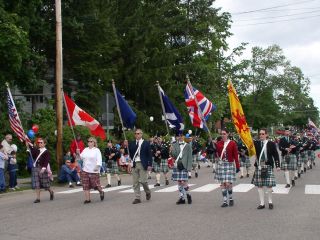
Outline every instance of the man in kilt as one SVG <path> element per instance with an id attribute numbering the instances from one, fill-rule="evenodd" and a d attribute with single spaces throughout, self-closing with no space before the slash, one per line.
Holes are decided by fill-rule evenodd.
<path id="1" fill-rule="evenodd" d="M 111 174 L 114 174 L 116 177 L 118 182 L 118 186 L 122 185 L 121 184 L 121 180 L 119 174 L 118 160 L 121 156 L 121 154 L 119 150 L 115 147 L 113 145 L 111 140 L 109 140 L 107 144 L 107 148 L 105 149 L 104 154 L 106 166 L 106 170 L 107 176 L 106 175 L 107 181 L 107 185 L 104 187 L 107 188 L 111 187 Z"/>
<path id="2" fill-rule="evenodd" d="M 265 193 L 264 187 L 268 188 L 267 189 L 268 197 L 269 209 L 273 209 L 272 194 L 272 187 L 276 186 L 275 176 L 273 171 L 274 163 L 278 171 L 280 171 L 280 167 L 279 154 L 275 143 L 267 140 L 268 134 L 266 129 L 261 129 L 259 132 L 260 141 L 254 141 L 256 152 L 256 161 L 254 165 L 255 169 L 253 180 L 254 185 L 258 187 L 259 198 L 260 200 L 260 204 L 256 209 L 265 209 L 264 195 L 264 191 Z"/>
<path id="3" fill-rule="evenodd" d="M 188 205 L 192 203 L 192 199 L 190 193 L 189 194 L 188 177 L 188 173 L 192 168 L 192 149 L 190 144 L 185 142 L 184 140 L 184 136 L 181 134 L 178 135 L 176 143 L 173 144 L 171 148 L 171 154 L 175 159 L 175 163 L 172 174 L 172 180 L 178 182 L 178 188 L 180 196 L 177 202 L 176 201 L 176 205 L 185 204 L 187 198 Z"/>
<path id="4" fill-rule="evenodd" d="M 221 132 L 222 140 L 216 143 L 216 145 L 218 160 L 217 170 L 215 174 L 215 179 L 222 185 L 220 185 L 222 192 L 223 199 L 223 203 L 220 207 L 234 206 L 234 201 L 232 196 L 233 190 L 233 183 L 236 179 L 235 174 L 239 172 L 240 168 L 238 156 L 238 148 L 236 142 L 228 138 L 229 132 L 224 128 Z"/>
<path id="5" fill-rule="evenodd" d="M 285 129 L 284 137 L 281 138 L 279 144 L 279 148 L 281 152 L 282 159 L 281 164 L 281 170 L 283 170 L 285 175 L 286 183 L 287 183 L 285 187 L 290 189 L 290 176 L 291 178 L 292 187 L 295 187 L 294 172 L 297 168 L 297 162 L 296 153 L 298 150 L 295 144 L 296 144 L 290 137 L 290 132 L 289 127 Z"/>
<path id="6" fill-rule="evenodd" d="M 160 182 L 161 172 L 164 174 L 165 180 L 165 185 L 169 185 L 168 175 L 169 169 L 168 165 L 169 151 L 169 143 L 164 142 L 160 136 L 157 140 L 157 144 L 154 145 L 153 154 L 154 154 L 153 169 L 156 174 L 156 182 L 155 187 L 160 186 Z"/>
<path id="7" fill-rule="evenodd" d="M 308 161 L 307 149 L 308 145 L 308 139 L 305 135 L 301 140 L 299 152 L 299 157 L 301 164 L 301 166 L 298 175 L 299 177 L 299 173 L 301 174 L 306 173 L 306 168 Z"/>
<path id="8" fill-rule="evenodd" d="M 307 167 L 308 165 L 308 169 L 312 169 L 313 164 L 315 167 L 315 153 L 317 142 L 315 139 L 315 138 L 312 133 L 308 133 L 308 144 L 307 148 L 308 162 Z"/>
<path id="9" fill-rule="evenodd" d="M 194 136 L 192 139 L 191 144 L 190 142 L 192 149 L 192 157 L 193 159 L 192 170 L 196 171 L 195 172 L 195 176 L 197 179 L 198 175 L 198 169 L 200 169 L 200 165 L 199 160 L 200 162 L 200 156 L 201 146 L 197 138 L 197 136 Z M 190 177 L 190 174 L 189 175 Z"/>
<path id="10" fill-rule="evenodd" d="M 241 139 L 239 139 L 238 144 L 238 148 L 240 159 L 240 171 L 241 175 L 240 178 L 242 179 L 244 176 L 244 169 L 246 169 L 246 176 L 247 178 L 251 175 L 249 175 L 249 171 L 251 166 L 251 162 L 250 162 L 248 150 L 244 143 L 243 143 Z"/>

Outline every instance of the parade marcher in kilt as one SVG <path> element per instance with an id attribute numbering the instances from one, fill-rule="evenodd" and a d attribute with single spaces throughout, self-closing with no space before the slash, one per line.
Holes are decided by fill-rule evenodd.
<path id="1" fill-rule="evenodd" d="M 234 200 L 232 196 L 233 190 L 233 183 L 236 179 L 235 175 L 240 171 L 239 167 L 240 168 L 238 156 L 238 150 L 237 145 L 235 141 L 229 139 L 228 136 L 229 132 L 225 129 L 221 130 L 222 141 L 217 142 L 216 146 L 217 152 L 217 157 L 219 157 L 218 165 L 217 166 L 217 170 L 215 174 L 215 179 L 219 181 L 222 192 L 223 198 L 223 203 L 220 207 L 234 206 Z M 228 202 L 229 199 L 229 204 Z"/>
<path id="2" fill-rule="evenodd" d="M 207 142 L 206 145 L 206 150 L 205 148 L 207 156 L 207 157 L 209 161 L 208 162 L 208 166 L 207 164 L 208 169 L 210 167 L 210 163 L 209 162 L 212 162 L 213 168 L 215 171 L 215 165 L 216 167 L 215 161 L 215 157 L 216 149 L 215 144 L 212 138 L 210 137 L 209 137 Z"/>
<path id="3" fill-rule="evenodd" d="M 151 171 L 152 165 L 152 154 L 151 150 L 150 143 L 142 138 L 143 133 L 141 129 L 136 129 L 135 134 L 135 141 L 131 141 L 129 145 L 129 150 L 130 158 L 132 161 L 133 168 L 132 173 L 133 181 L 133 185 L 135 196 L 135 198 L 132 204 L 136 204 L 141 203 L 140 183 L 141 183 L 146 194 L 146 200 L 151 200 L 151 192 L 148 185 L 147 178 L 147 171 Z"/>
<path id="4" fill-rule="evenodd" d="M 284 133 L 284 137 L 281 138 L 279 144 L 279 149 L 281 152 L 282 159 L 281 164 L 281 170 L 283 170 L 285 175 L 286 183 L 287 183 L 285 187 L 290 189 L 290 177 L 291 175 L 291 180 L 292 186 L 295 186 L 294 173 L 294 172 L 297 168 L 297 162 L 296 153 L 298 150 L 296 146 L 296 142 L 291 140 L 290 136 L 290 132 L 289 128 L 286 128 Z"/>
<path id="5" fill-rule="evenodd" d="M 244 176 L 244 169 L 246 169 L 246 176 L 247 178 L 251 175 L 249 175 L 249 171 L 251 166 L 251 162 L 250 162 L 248 150 L 244 143 L 239 138 L 238 144 L 238 148 L 240 159 L 240 171 L 241 175 L 240 178 L 243 178 Z"/>
<path id="6" fill-rule="evenodd" d="M 188 178 L 189 180 L 188 171 L 191 171 L 192 167 L 192 151 L 191 144 L 184 141 L 184 136 L 181 134 L 178 135 L 176 143 L 173 144 L 171 148 L 171 155 L 175 160 L 175 162 L 172 174 L 172 180 L 178 182 L 178 188 L 180 196 L 177 202 L 176 203 L 177 205 L 181 204 L 185 204 L 187 198 L 188 205 L 189 204 L 193 203 L 192 202 L 191 194 L 189 193 Z"/>
<path id="7" fill-rule="evenodd" d="M 104 187 L 108 188 L 111 187 L 111 174 L 114 174 L 116 177 L 118 182 L 118 186 L 122 185 L 121 184 L 121 180 L 119 174 L 118 160 L 121 156 L 120 151 L 114 146 L 113 145 L 111 140 L 109 140 L 107 144 L 107 147 L 104 152 L 104 156 L 106 160 L 106 170 L 107 176 L 106 174 L 107 181 L 107 185 Z"/>
<path id="8" fill-rule="evenodd" d="M 299 146 L 300 146 L 299 151 L 299 159 L 301 163 L 300 170 L 299 168 L 298 176 L 300 176 L 300 174 L 306 173 L 306 168 L 308 160 L 307 150 L 308 144 L 308 139 L 307 137 L 303 137 L 301 138 Z"/>
<path id="9" fill-rule="evenodd" d="M 200 162 L 199 164 L 200 156 L 201 146 L 196 136 L 194 138 L 193 136 L 191 143 L 190 142 L 192 149 L 192 155 L 193 159 L 192 170 L 196 171 L 195 172 L 195 176 L 197 179 L 198 175 L 198 170 L 196 169 L 200 169 Z"/>
<path id="10" fill-rule="evenodd" d="M 315 153 L 317 142 L 314 137 L 312 133 L 308 133 L 308 143 L 307 150 L 308 160 L 307 167 L 308 169 L 312 169 L 312 165 L 316 166 L 315 165 Z"/>
<path id="11" fill-rule="evenodd" d="M 261 129 L 259 132 L 260 141 L 254 141 L 256 152 L 256 161 L 254 165 L 255 167 L 255 171 L 253 179 L 254 181 L 254 185 L 258 187 L 259 198 L 260 200 L 260 204 L 256 209 L 265 209 L 264 194 L 264 187 L 268 188 L 267 189 L 268 197 L 269 209 L 273 209 L 272 194 L 272 187 L 276 186 L 275 178 L 273 170 L 274 166 L 280 171 L 280 164 L 278 151 L 275 143 L 267 140 L 268 134 L 266 129 Z"/>
<path id="12" fill-rule="evenodd" d="M 99 191 L 100 195 L 100 200 L 103 201 L 104 199 L 104 192 L 101 187 L 99 174 L 101 166 L 102 166 L 102 155 L 100 151 L 97 147 L 97 142 L 96 138 L 92 137 L 91 136 L 88 140 L 88 147 L 87 147 L 80 153 L 80 151 L 77 151 L 77 154 L 80 154 L 80 157 L 82 159 L 83 163 L 83 168 L 81 174 L 82 183 L 85 196 L 85 199 L 84 204 L 92 203 L 91 202 L 90 193 L 90 189 L 95 189 Z"/>
<path id="13" fill-rule="evenodd" d="M 297 180 L 300 175 L 299 172 L 300 167 L 301 169 L 301 165 L 300 152 L 301 144 L 302 144 L 300 140 L 300 136 L 296 133 L 294 133 L 292 137 L 292 141 L 291 139 L 292 144 L 296 146 L 296 150 L 295 153 L 297 161 L 297 167 L 295 171 L 294 172 L 294 180 Z"/>
<path id="14" fill-rule="evenodd" d="M 163 141 L 161 137 L 157 138 L 157 144 L 155 144 L 156 148 L 153 151 L 154 156 L 153 165 L 153 169 L 156 174 L 156 182 L 155 187 L 160 186 L 160 180 L 161 174 L 160 176 L 161 171 L 164 175 L 165 179 L 165 185 L 169 185 L 168 175 L 169 169 L 168 165 L 169 151 L 170 144 Z"/>
<path id="15" fill-rule="evenodd" d="M 37 143 L 37 148 L 30 146 L 30 150 L 34 161 L 33 163 L 32 174 L 32 178 L 33 186 L 36 192 L 36 199 L 33 203 L 39 203 L 40 201 L 40 189 L 43 188 L 49 191 L 50 195 L 50 200 L 54 200 L 54 193 L 52 189 L 50 187 L 50 179 L 47 168 L 50 161 L 50 154 L 48 150 L 46 148 L 46 140 L 41 138 L 38 138 Z M 27 147 L 28 149 L 28 145 L 26 142 Z"/>

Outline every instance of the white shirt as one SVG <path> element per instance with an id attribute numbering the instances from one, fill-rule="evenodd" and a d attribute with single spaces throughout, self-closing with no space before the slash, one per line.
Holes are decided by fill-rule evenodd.
<path id="1" fill-rule="evenodd" d="M 264 150 L 264 153 L 266 161 L 268 160 L 267 153 L 267 145 Z M 265 143 L 266 145 L 268 141 L 268 140 L 264 140 L 263 143 L 263 147 Z"/>
<path id="2" fill-rule="evenodd" d="M 140 162 L 141 161 L 140 156 L 140 154 L 141 146 L 144 140 L 143 139 L 137 140 L 136 141 L 136 145 L 138 141 L 138 147 L 139 151 L 135 154 L 134 161 L 136 162 Z"/>
<path id="3" fill-rule="evenodd" d="M 91 148 L 91 149 L 88 147 L 84 149 L 80 155 L 81 159 L 83 159 L 83 171 L 90 173 L 98 173 L 100 172 L 100 168 L 96 171 L 94 170 L 98 164 L 98 166 L 102 166 L 102 157 L 101 153 L 99 149 L 95 147 Z"/>
<path id="4" fill-rule="evenodd" d="M 10 153 L 14 150 L 13 149 L 10 144 L 5 140 L 7 139 L 4 139 L 1 143 L 2 147 L 3 145 L 4 151 L 6 154 L 12 154 Z"/>

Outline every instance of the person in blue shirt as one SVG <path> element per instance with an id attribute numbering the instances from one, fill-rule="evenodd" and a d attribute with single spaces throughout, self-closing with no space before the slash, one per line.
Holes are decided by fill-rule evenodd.
<path id="1" fill-rule="evenodd" d="M 68 182 L 70 188 L 74 187 L 72 182 L 76 182 L 77 187 L 78 186 L 81 186 L 80 180 L 78 175 L 77 173 L 77 169 L 75 168 L 71 168 L 71 160 L 67 158 L 64 165 L 62 165 L 58 179 L 60 183 L 63 183 Z"/>

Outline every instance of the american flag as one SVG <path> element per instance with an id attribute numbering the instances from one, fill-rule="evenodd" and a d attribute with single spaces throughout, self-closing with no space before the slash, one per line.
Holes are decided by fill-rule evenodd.
<path id="1" fill-rule="evenodd" d="M 30 139 L 27 137 L 24 131 L 16 108 L 12 97 L 11 92 L 9 88 L 7 88 L 7 95 L 8 111 L 9 119 L 12 130 L 16 133 L 21 142 L 28 141 L 26 142 L 31 143 Z"/>
<path id="2" fill-rule="evenodd" d="M 184 96 L 185 94 L 185 103 L 188 109 L 188 112 L 193 126 L 198 128 L 202 128 L 206 130 L 207 130 L 203 121 L 207 121 L 212 111 L 216 110 L 216 106 L 211 102 L 199 91 L 195 88 L 189 83 L 188 83 L 185 89 Z M 195 99 L 195 97 L 197 99 L 197 103 Z M 199 104 L 200 108 L 200 110 L 198 107 Z M 201 113 L 200 111 L 201 108 Z M 201 118 L 203 117 L 204 119 Z M 198 101 L 198 105 L 197 104 Z"/>

